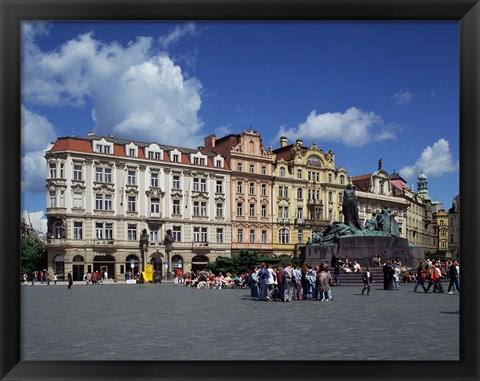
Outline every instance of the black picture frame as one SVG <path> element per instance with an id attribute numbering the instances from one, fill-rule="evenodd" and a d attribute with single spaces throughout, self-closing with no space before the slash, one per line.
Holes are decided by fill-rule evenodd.
<path id="1" fill-rule="evenodd" d="M 480 105 L 480 6 L 477 0 L 299 0 L 257 0 L 137 0 L 116 1 L 112 0 L 28 0 L 24 1 L 0 0 L 1 24 L 1 72 L 0 187 L 0 245 L 1 322 L 0 374 L 3 380 L 64 380 L 96 379 L 109 380 L 170 379 L 174 380 L 189 379 L 260 379 L 420 379 L 476 380 L 479 376 L 477 361 L 479 337 L 478 293 L 479 217 L 478 191 L 480 139 L 479 133 Z M 137 362 L 108 361 L 90 362 L 56 362 L 20 361 L 20 295 L 19 272 L 20 210 L 20 21 L 25 20 L 148 20 L 152 19 L 167 20 L 423 20 L 458 20 L 460 31 L 460 193 L 463 207 L 461 211 L 462 287 L 460 315 L 460 361 L 428 362 L 376 362 L 338 361 L 226 362 Z M 438 327 L 440 333 L 449 327 Z"/>

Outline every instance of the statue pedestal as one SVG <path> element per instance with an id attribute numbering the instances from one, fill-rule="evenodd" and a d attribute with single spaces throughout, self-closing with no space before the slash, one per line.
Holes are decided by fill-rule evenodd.
<path id="1" fill-rule="evenodd" d="M 424 259 L 424 249 L 417 247 L 410 247 L 407 239 L 399 237 L 389 236 L 373 236 L 346 236 L 338 238 L 338 242 L 330 246 L 315 245 L 305 246 L 301 248 L 301 258 L 303 262 L 316 266 L 326 261 L 330 262 L 333 255 L 338 258 L 353 260 L 359 262 L 361 266 L 372 265 L 372 260 L 375 255 L 379 255 L 382 259 L 382 263 L 389 259 L 400 258 L 403 265 L 410 267 L 414 267 L 418 266 L 419 261 Z"/>

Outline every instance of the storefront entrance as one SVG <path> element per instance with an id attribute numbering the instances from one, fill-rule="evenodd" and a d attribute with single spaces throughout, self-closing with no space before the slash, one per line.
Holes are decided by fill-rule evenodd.
<path id="1" fill-rule="evenodd" d="M 100 273 L 102 269 L 107 271 L 108 275 L 109 278 L 115 276 L 115 258 L 111 255 L 108 254 L 102 255 L 99 254 L 94 257 L 93 262 L 93 271 L 97 271 Z"/>
<path id="2" fill-rule="evenodd" d="M 73 267 L 72 272 L 74 282 L 75 281 L 82 281 L 84 276 L 85 266 L 84 259 L 82 256 L 78 255 L 73 258 Z"/>

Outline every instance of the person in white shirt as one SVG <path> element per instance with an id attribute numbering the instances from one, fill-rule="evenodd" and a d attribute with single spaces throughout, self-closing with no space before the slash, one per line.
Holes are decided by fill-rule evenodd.
<path id="1" fill-rule="evenodd" d="M 268 264 L 267 270 L 269 274 L 267 281 L 267 295 L 266 299 L 269 301 L 273 300 L 272 299 L 272 293 L 273 293 L 276 282 L 276 275 L 270 264 Z"/>

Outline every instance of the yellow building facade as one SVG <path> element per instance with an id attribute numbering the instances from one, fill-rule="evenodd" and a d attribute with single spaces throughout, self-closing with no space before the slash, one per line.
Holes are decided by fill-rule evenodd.
<path id="1" fill-rule="evenodd" d="M 302 141 L 298 140 L 292 144 L 287 144 L 287 138 L 280 137 L 280 148 L 273 150 L 273 181 L 272 204 L 272 237 L 273 255 L 284 255 L 299 254 L 299 245 L 305 244 L 312 236 L 313 232 L 322 230 L 330 223 L 334 221 L 343 220 L 341 209 L 344 190 L 348 182 L 348 173 L 343 167 L 335 168 L 335 156 L 331 150 L 325 152 L 314 143 L 310 147 L 304 146 Z"/>

